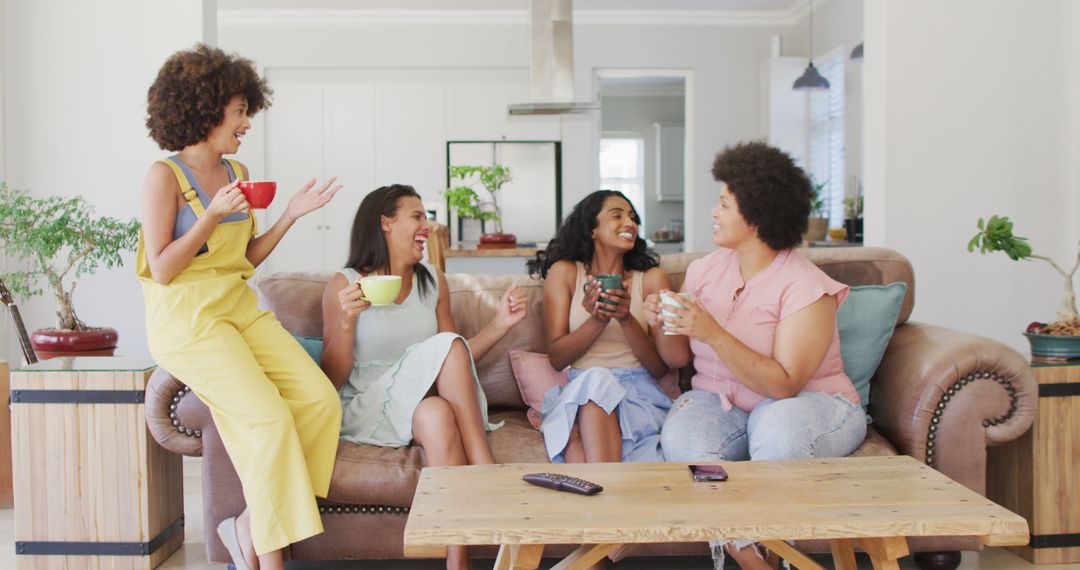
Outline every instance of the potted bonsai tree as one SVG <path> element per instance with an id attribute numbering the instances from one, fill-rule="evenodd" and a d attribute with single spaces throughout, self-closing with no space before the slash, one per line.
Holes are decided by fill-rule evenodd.
<path id="1" fill-rule="evenodd" d="M 808 242 L 823 241 L 827 235 L 829 219 L 828 218 L 828 210 L 825 199 L 822 195 L 827 183 L 813 183 L 813 191 L 810 216 L 808 222 L 808 228 L 803 238 Z"/>
<path id="2" fill-rule="evenodd" d="M 79 277 L 93 273 L 101 265 L 111 268 L 122 265 L 121 252 L 135 250 L 140 224 L 135 220 L 125 222 L 114 218 L 95 216 L 93 207 L 82 197 L 34 197 L 24 190 L 13 190 L 0 181 L 0 241 L 6 254 L 25 263 L 22 270 L 0 274 L 14 296 L 23 300 L 44 293 L 47 288 L 55 300 L 57 321 L 54 327 L 35 331 L 30 338 L 38 357 L 43 359 L 61 355 L 112 355 L 119 337 L 114 329 L 88 326 L 79 319 L 73 305 L 73 294 Z"/>
<path id="3" fill-rule="evenodd" d="M 1013 224 L 1008 217 L 1000 217 L 995 215 L 986 220 L 979 218 L 977 225 L 979 231 L 968 243 L 967 250 L 972 253 L 977 247 L 982 254 L 998 251 L 1004 252 L 1012 260 L 1038 259 L 1049 263 L 1064 279 L 1064 294 L 1057 313 L 1057 320 L 1051 323 L 1032 322 L 1024 332 L 1031 344 L 1033 357 L 1069 358 L 1080 356 L 1080 319 L 1076 306 L 1076 296 L 1072 281 L 1080 266 L 1080 250 L 1075 262 L 1069 270 L 1065 270 L 1052 259 L 1034 253 L 1027 239 L 1013 234 Z"/>
<path id="4" fill-rule="evenodd" d="M 447 190 L 446 195 L 449 207 L 463 217 L 495 222 L 496 233 L 485 233 L 481 235 L 479 247 L 514 247 L 516 243 L 516 235 L 504 233 L 501 218 L 501 209 L 499 203 L 499 191 L 503 185 L 511 181 L 512 177 L 509 168 L 498 164 L 488 166 L 462 165 L 458 166 L 450 165 L 449 170 L 452 184 L 458 183 Z M 474 187 L 478 184 L 483 187 L 490 199 L 483 200 Z"/>

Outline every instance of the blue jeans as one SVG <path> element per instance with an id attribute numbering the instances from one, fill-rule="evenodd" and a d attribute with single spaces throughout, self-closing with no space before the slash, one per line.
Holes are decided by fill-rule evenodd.
<path id="1" fill-rule="evenodd" d="M 720 398 L 715 392 L 692 390 L 681 395 L 673 404 L 662 426 L 661 442 L 666 460 L 682 462 L 728 460 L 753 460 L 843 457 L 854 451 L 865 439 L 867 427 L 866 416 L 862 408 L 838 395 L 832 396 L 819 392 L 803 392 L 794 397 L 780 400 L 764 400 L 748 413 L 738 408 L 723 411 Z"/>

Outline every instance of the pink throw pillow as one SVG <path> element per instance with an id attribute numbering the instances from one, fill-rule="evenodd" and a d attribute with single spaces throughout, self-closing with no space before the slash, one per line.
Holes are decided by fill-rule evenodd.
<path id="1" fill-rule="evenodd" d="M 512 350 L 509 354 L 512 368 L 522 399 L 528 407 L 528 419 L 535 429 L 540 429 L 540 418 L 539 414 L 544 396 L 552 387 L 565 385 L 568 381 L 568 368 L 560 372 L 553 368 L 546 354 L 517 350 Z"/>

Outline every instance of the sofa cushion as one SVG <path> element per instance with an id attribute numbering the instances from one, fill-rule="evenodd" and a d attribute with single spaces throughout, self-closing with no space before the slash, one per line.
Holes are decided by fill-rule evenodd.
<path id="1" fill-rule="evenodd" d="M 837 323 L 845 372 L 854 384 L 864 408 L 869 404 L 870 379 L 876 371 L 895 328 L 894 324 L 900 311 L 907 287 L 905 283 L 900 282 L 887 285 L 876 285 L 852 287 L 849 296 L 837 312 Z"/>
<path id="2" fill-rule="evenodd" d="M 321 364 L 321 357 L 323 349 L 323 338 L 313 337 L 297 336 L 293 336 L 301 346 L 317 364 Z"/>
<path id="3" fill-rule="evenodd" d="M 546 354 L 517 350 L 512 350 L 510 354 L 512 369 L 522 399 L 528 408 L 527 415 L 530 424 L 536 429 L 540 428 L 540 411 L 544 396 L 552 387 L 565 385 L 568 381 L 568 368 L 558 371 L 553 368 Z"/>

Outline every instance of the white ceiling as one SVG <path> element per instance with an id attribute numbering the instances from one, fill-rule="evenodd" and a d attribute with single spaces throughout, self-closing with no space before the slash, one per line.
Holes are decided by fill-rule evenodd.
<path id="1" fill-rule="evenodd" d="M 471 10 L 525 10 L 528 6 L 528 0 L 218 0 L 218 8 L 227 10 L 242 9 L 318 9 L 427 10 L 450 10 L 454 9 Z M 573 0 L 573 8 L 581 10 L 706 10 L 722 12 L 736 12 L 787 11 L 803 0 Z"/>

